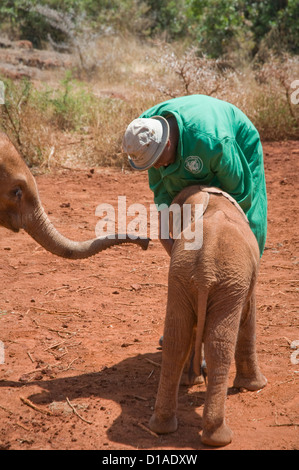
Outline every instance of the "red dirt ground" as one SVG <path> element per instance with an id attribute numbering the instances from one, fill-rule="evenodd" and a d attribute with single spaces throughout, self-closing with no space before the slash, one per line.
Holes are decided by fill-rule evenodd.
<path id="1" fill-rule="evenodd" d="M 14 234 L 0 228 L 0 250 L 2 258 L 0 273 L 2 288 L 0 295 L 0 339 L 5 345 L 5 363 L 0 365 L 0 449 L 100 449 L 104 450 L 167 449 L 195 450 L 208 449 L 199 442 L 205 391 L 205 386 L 179 387 L 179 428 L 175 433 L 159 437 L 149 433 L 147 426 L 154 405 L 158 382 L 161 358 L 158 341 L 163 329 L 167 292 L 168 257 L 157 240 L 152 241 L 147 252 L 133 245 L 112 248 L 89 260 L 71 261 L 58 258 L 46 252 L 25 233 Z M 296 250 L 298 223 L 297 191 L 299 150 L 298 142 L 264 143 L 269 205 L 267 248 L 262 258 L 258 286 L 257 347 L 261 368 L 268 379 L 268 386 L 259 392 L 240 392 L 233 388 L 234 366 L 231 371 L 226 410 L 227 420 L 234 433 L 233 442 L 224 449 L 245 449 L 282 450 L 299 449 L 299 405 L 297 352 L 290 347 L 293 341 L 299 340 L 297 300 L 298 269 L 299 258 Z M 96 223 L 95 208 L 102 202 L 110 203 L 117 208 L 117 195 L 127 195 L 127 205 L 137 202 L 150 205 L 153 198 L 147 184 L 147 175 L 96 168 L 93 174 L 87 169 L 79 171 L 64 170 L 37 177 L 40 194 L 45 208 L 57 228 L 70 238 L 82 240 L 93 237 Z"/>

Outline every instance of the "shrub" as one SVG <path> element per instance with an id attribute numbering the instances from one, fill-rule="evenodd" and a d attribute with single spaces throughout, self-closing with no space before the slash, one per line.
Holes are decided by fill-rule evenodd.
<path id="1" fill-rule="evenodd" d="M 143 38 L 148 37 L 154 38 L 163 34 L 168 41 L 182 39 L 197 45 L 203 53 L 213 58 L 238 50 L 240 54 L 257 53 L 261 44 L 266 43 L 267 47 L 299 54 L 298 0 L 269 0 L 244 2 L 244 0 L 212 0 L 208 2 L 203 0 L 119 0 L 2 0 L 0 7 L 0 24 L 10 30 L 12 35 L 31 40 L 36 47 L 40 47 L 51 38 L 53 44 L 66 43 L 73 48 L 78 48 L 81 42 L 77 40 L 84 29 L 91 30 L 95 33 L 100 34 L 109 30 L 116 34 L 130 33 Z"/>
<path id="2" fill-rule="evenodd" d="M 29 166 L 48 167 L 50 157 L 53 165 L 55 161 L 61 164 L 70 161 L 72 165 L 80 164 L 84 166 L 90 164 L 111 165 L 122 166 L 126 160 L 122 155 L 121 146 L 124 131 L 128 124 L 136 115 L 141 114 L 143 106 L 146 100 L 141 97 L 134 105 L 120 98 L 97 96 L 85 83 L 74 80 L 68 72 L 58 88 L 51 88 L 47 86 L 35 88 L 29 80 L 15 81 L 3 78 L 5 85 L 5 104 L 0 106 L 0 129 L 8 134 L 24 157 Z"/>
<path id="3" fill-rule="evenodd" d="M 236 69 L 229 61 L 222 59 L 211 59 L 201 55 L 194 47 L 179 55 L 169 46 L 160 49 L 154 58 L 164 70 L 164 74 L 154 75 L 147 82 L 160 93 L 160 100 L 172 98 L 179 96 L 198 93 L 213 96 L 230 102 L 240 108 L 252 121 L 259 131 L 263 139 L 274 140 L 288 138 L 298 138 L 299 132 L 299 107 L 291 102 L 291 95 L 294 91 L 291 85 L 295 79 L 298 79 L 299 62 L 298 57 L 293 57 L 286 54 L 279 58 L 272 55 L 267 63 L 257 66 L 248 65 L 240 69 Z"/>

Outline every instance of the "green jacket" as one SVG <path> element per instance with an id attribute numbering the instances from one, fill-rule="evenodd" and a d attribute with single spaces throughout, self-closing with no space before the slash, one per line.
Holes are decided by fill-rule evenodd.
<path id="1" fill-rule="evenodd" d="M 153 168 L 148 169 L 149 185 L 154 194 L 154 201 L 159 211 L 159 204 L 165 203 L 169 206 L 174 198 L 184 187 L 196 184 L 200 184 L 217 187 L 230 194 L 239 204 L 247 216 L 251 228 L 257 239 L 261 256 L 264 250 L 267 228 L 267 200 L 262 147 L 258 131 L 244 114 L 233 105 L 227 102 L 203 95 L 192 95 L 172 99 L 157 105 L 144 112 L 140 117 L 165 116 L 174 115 L 178 124 L 180 135 L 176 158 L 175 162 L 167 167 Z"/>

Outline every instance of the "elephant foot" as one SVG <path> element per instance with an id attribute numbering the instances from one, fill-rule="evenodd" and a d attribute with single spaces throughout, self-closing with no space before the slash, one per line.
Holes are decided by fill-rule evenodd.
<path id="1" fill-rule="evenodd" d="M 242 376 L 236 376 L 233 384 L 233 387 L 238 388 L 242 388 L 246 389 L 250 391 L 256 391 L 261 389 L 265 387 L 267 383 L 267 380 L 262 373 L 258 373 L 257 376 L 251 378 L 247 378 Z"/>
<path id="2" fill-rule="evenodd" d="M 149 426 L 151 430 L 159 434 L 165 434 L 169 433 L 174 432 L 177 430 L 178 425 L 176 416 L 174 414 L 171 418 L 165 419 L 159 418 L 156 413 L 154 413 L 149 422 Z"/>
<path id="3" fill-rule="evenodd" d="M 181 385 L 187 386 L 200 385 L 204 384 L 205 382 L 204 378 L 202 375 L 198 376 L 194 374 L 190 377 L 190 374 L 186 373 L 183 373 L 182 376 L 181 381 Z"/>
<path id="4" fill-rule="evenodd" d="M 232 439 L 232 432 L 228 426 L 224 423 L 222 425 L 212 432 L 210 430 L 209 432 L 204 430 L 203 431 L 201 438 L 201 442 L 206 445 L 216 447 L 220 447 L 225 446 L 231 443 Z"/>

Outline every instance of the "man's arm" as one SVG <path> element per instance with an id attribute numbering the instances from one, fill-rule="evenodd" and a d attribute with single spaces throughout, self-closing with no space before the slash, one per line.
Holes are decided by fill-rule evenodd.
<path id="1" fill-rule="evenodd" d="M 173 248 L 174 241 L 171 237 L 169 233 L 168 234 L 168 238 L 162 237 L 162 233 L 161 216 L 161 212 L 160 210 L 158 214 L 159 228 L 159 239 L 162 245 L 170 257 L 171 256 L 172 246 Z"/>

